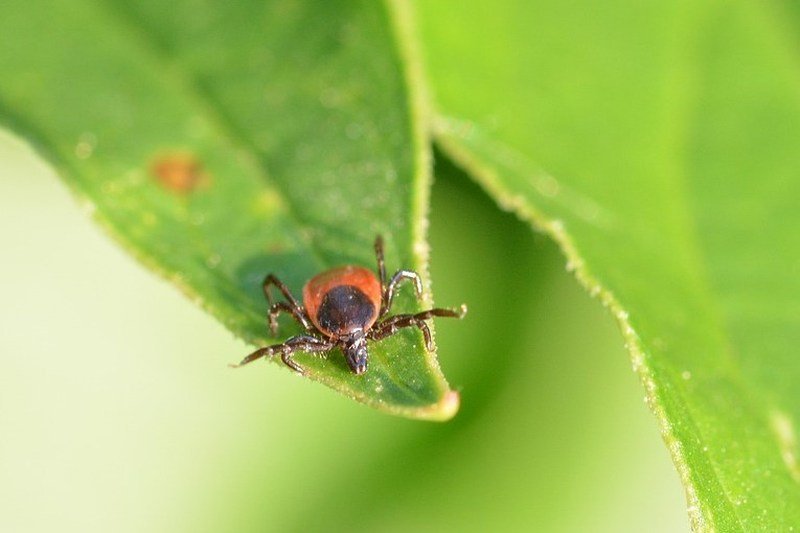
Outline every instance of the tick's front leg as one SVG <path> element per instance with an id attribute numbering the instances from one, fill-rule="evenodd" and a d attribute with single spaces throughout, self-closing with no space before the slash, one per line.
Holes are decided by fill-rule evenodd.
<path id="1" fill-rule="evenodd" d="M 429 327 L 425 321 L 433 317 L 444 317 L 463 318 L 467 311 L 466 305 L 462 305 L 458 310 L 436 308 L 413 314 L 402 314 L 392 316 L 379 323 L 370 331 L 368 335 L 371 340 L 380 340 L 394 334 L 401 328 L 417 326 L 421 331 L 424 338 L 427 350 L 431 352 L 433 348 L 432 337 Z"/>
<path id="2" fill-rule="evenodd" d="M 273 357 L 280 353 L 282 361 L 296 372 L 304 375 L 304 370 L 292 359 L 292 354 L 297 351 L 302 351 L 312 353 L 325 352 L 333 349 L 333 344 L 309 335 L 299 335 L 289 339 L 283 343 L 269 346 L 261 348 L 253 352 L 246 357 L 238 364 L 230 365 L 235 368 L 243 366 L 263 357 Z"/>

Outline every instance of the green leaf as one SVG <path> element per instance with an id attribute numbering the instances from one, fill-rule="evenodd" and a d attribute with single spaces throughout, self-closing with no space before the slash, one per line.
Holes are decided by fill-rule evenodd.
<path id="1" fill-rule="evenodd" d="M 0 4 L 0 121 L 32 143 L 53 165 L 104 226 L 138 258 L 174 282 L 236 334 L 255 346 L 284 339 L 298 328 L 284 321 L 279 339 L 268 337 L 261 280 L 273 271 L 298 295 L 304 281 L 325 268 L 346 262 L 374 266 L 373 239 L 381 232 L 387 241 L 387 267 L 426 270 L 425 217 L 429 184 L 428 157 L 420 124 L 415 118 L 418 97 L 411 92 L 388 12 L 383 4 L 368 2 L 326 3 L 292 0 L 220 2 L 146 0 L 139 2 L 77 0 L 73 2 L 8 0 Z M 449 390 L 434 355 L 425 352 L 419 331 L 407 331 L 371 347 L 370 370 L 364 377 L 351 374 L 338 350 L 327 359 L 297 356 L 311 378 L 373 407 L 409 417 L 440 419 L 451 417 L 458 408 L 458 394 Z M 412 309 L 419 305 L 404 288 L 396 309 Z M 238 362 L 245 353 L 220 354 L 220 362 Z M 103 335 L 87 325 L 87 335 Z"/>
<path id="2" fill-rule="evenodd" d="M 551 235 L 559 243 L 578 279 L 615 314 L 686 490 L 691 524 L 697 530 L 733 530 L 784 531 L 800 522 L 800 473 L 797 431 L 800 426 L 800 274 L 800 90 L 798 40 L 786 21 L 797 21 L 776 2 L 653 2 L 619 1 L 596 3 L 515 0 L 487 3 L 474 0 L 466 2 L 416 2 L 422 48 L 435 105 L 435 132 L 442 149 L 471 173 L 499 203 Z"/>

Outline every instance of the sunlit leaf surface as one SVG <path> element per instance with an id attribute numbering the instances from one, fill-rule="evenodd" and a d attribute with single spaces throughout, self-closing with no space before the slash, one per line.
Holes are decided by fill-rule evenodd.
<path id="1" fill-rule="evenodd" d="M 615 313 L 686 490 L 692 524 L 697 530 L 785 531 L 800 524 L 800 474 L 797 431 L 800 426 L 800 304 L 800 100 L 797 37 L 782 4 L 773 2 L 605 2 L 596 4 L 513 0 L 498 2 L 416 2 L 421 41 L 436 109 L 435 130 L 443 149 L 473 175 L 497 201 L 556 238 L 580 280 Z"/>
<path id="2" fill-rule="evenodd" d="M 412 119 L 413 103 L 389 14 L 382 4 L 368 2 L 328 3 L 291 1 L 199 2 L 190 0 L 129 2 L 30 2 L 11 0 L 0 4 L 0 122 L 29 141 L 50 161 L 97 218 L 135 255 L 178 285 L 238 335 L 256 346 L 274 342 L 266 328 L 261 281 L 269 271 L 279 275 L 298 296 L 304 282 L 321 270 L 348 262 L 374 267 L 372 243 L 378 232 L 386 237 L 388 267 L 426 269 L 424 218 L 429 184 L 420 127 Z M 419 333 L 407 331 L 372 347 L 370 371 L 362 377 L 351 374 L 338 350 L 327 359 L 297 356 L 312 378 L 358 400 L 398 414 L 426 418 L 448 418 L 457 410 L 457 396 L 448 389 L 434 356 L 424 351 Z M 397 309 L 414 309 L 411 294 L 402 294 Z M 231 353 L 219 363 L 236 362 L 246 354 Z M 297 330 L 286 321 L 280 339 Z M 264 367 L 252 366 L 240 371 L 259 372 Z"/>

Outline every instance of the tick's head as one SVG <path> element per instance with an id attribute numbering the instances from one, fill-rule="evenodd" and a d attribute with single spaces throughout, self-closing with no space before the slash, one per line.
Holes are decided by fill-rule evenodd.
<path id="1" fill-rule="evenodd" d="M 365 337 L 360 336 L 344 345 L 344 352 L 345 358 L 350 368 L 355 374 L 360 375 L 365 373 L 367 369 L 368 353 Z"/>

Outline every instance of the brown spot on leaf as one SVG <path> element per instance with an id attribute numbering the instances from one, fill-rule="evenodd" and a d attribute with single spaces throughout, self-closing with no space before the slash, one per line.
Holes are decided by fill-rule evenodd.
<path id="1" fill-rule="evenodd" d="M 185 153 L 174 153 L 161 156 L 154 161 L 151 166 L 151 172 L 156 181 L 170 191 L 187 195 L 201 185 L 207 185 L 210 179 L 203 170 L 202 166 L 193 155 Z"/>
<path id="2" fill-rule="evenodd" d="M 268 252 L 271 254 L 281 254 L 287 251 L 288 248 L 284 242 L 271 242 L 267 247 Z"/>

